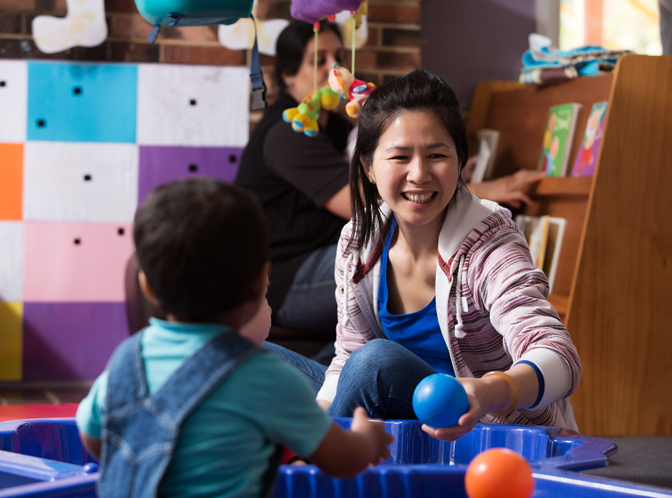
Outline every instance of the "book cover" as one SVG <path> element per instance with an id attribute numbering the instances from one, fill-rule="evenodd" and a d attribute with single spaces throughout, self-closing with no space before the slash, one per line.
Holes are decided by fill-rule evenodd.
<path id="1" fill-rule="evenodd" d="M 534 264 L 540 268 L 543 268 L 545 256 L 547 240 L 548 224 L 549 216 L 534 217 L 534 216 L 518 215 L 515 220 L 521 230 L 525 236 Z"/>
<path id="2" fill-rule="evenodd" d="M 544 262 L 542 268 L 549 281 L 549 292 L 553 292 L 556 277 L 557 269 L 566 222 L 565 218 L 548 217 L 548 225 L 545 255 Z"/>
<path id="3" fill-rule="evenodd" d="M 564 218 L 545 216 L 534 216 L 518 215 L 515 220 L 521 230 L 526 237 L 532 258 L 536 266 L 542 269 L 548 278 L 550 291 L 553 291 L 559 258 L 565 229 L 566 221 Z"/>
<path id="4" fill-rule="evenodd" d="M 573 177 L 586 177 L 593 176 L 594 174 L 602 138 L 608 101 L 596 103 L 592 106 L 582 141 L 576 156 L 571 175 Z"/>
<path id="5" fill-rule="evenodd" d="M 549 110 L 544 136 L 541 156 L 538 163 L 538 170 L 546 172 L 547 176 L 552 177 L 557 177 L 566 176 L 568 167 L 577 119 L 581 109 L 581 104 L 575 103 L 567 103 L 559 105 L 552 106 Z"/>
<path id="6" fill-rule="evenodd" d="M 471 179 L 471 183 L 478 183 L 491 178 L 495 155 L 500 135 L 499 131 L 490 129 L 482 129 L 477 134 L 479 145 L 478 160 L 475 165 Z"/>

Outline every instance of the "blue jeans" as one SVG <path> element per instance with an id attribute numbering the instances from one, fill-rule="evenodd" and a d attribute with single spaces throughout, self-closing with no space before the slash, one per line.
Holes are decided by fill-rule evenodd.
<path id="1" fill-rule="evenodd" d="M 297 272 L 280 308 L 273 311 L 274 323 L 281 326 L 302 331 L 334 332 L 337 321 L 337 307 L 335 297 L 336 285 L 334 277 L 334 270 L 337 244 L 315 250 L 302 264 Z"/>
<path id="2" fill-rule="evenodd" d="M 416 419 L 412 404 L 413 393 L 418 383 L 424 378 L 438 372 L 405 347 L 386 339 L 375 339 L 356 350 L 346 362 L 339 378 L 336 396 L 327 412 L 328 415 L 336 417 L 351 417 L 355 408 L 361 406 L 366 409 L 370 417 L 384 419 Z M 323 383 L 326 367 L 301 355 L 271 343 L 265 343 L 264 347 L 300 369 L 307 377 L 317 392 Z"/>

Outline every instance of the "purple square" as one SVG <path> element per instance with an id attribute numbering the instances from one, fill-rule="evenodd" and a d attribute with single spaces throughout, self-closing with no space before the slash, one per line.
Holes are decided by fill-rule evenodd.
<path id="1" fill-rule="evenodd" d="M 141 146 L 139 152 L 138 207 L 143 202 L 151 190 L 162 184 L 185 177 L 196 176 L 207 176 L 231 183 L 236 175 L 242 150 L 240 147 L 190 147 Z"/>
<path id="2" fill-rule="evenodd" d="M 116 346 L 125 338 L 129 336 L 125 303 L 121 302 L 99 303 L 45 303 L 25 302 L 24 307 L 23 339 L 24 343 L 23 381 L 40 381 L 93 380 L 103 371 L 110 356 Z"/>

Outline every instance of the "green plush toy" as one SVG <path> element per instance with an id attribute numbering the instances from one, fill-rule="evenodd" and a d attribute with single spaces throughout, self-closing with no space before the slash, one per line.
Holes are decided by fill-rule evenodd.
<path id="1" fill-rule="evenodd" d="M 294 131 L 304 133 L 311 138 L 318 134 L 319 128 L 317 122 L 321 109 L 331 110 L 338 106 L 342 94 L 332 91 L 328 84 L 317 91 L 312 93 L 301 102 L 297 107 L 286 109 L 283 113 L 283 117 L 284 121 L 291 124 Z"/>

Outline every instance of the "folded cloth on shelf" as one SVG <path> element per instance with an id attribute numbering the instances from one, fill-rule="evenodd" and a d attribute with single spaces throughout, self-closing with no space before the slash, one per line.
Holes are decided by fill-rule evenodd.
<path id="1" fill-rule="evenodd" d="M 578 77 L 578 72 L 574 66 L 566 66 L 568 67 L 538 68 L 534 68 L 528 71 L 522 71 L 518 82 L 525 84 L 550 84 L 557 83 Z"/>
<path id="2" fill-rule="evenodd" d="M 532 84 L 542 84 L 553 83 L 581 76 L 591 76 L 612 70 L 620 56 L 633 53 L 629 50 L 609 50 L 599 46 L 585 46 L 565 51 L 550 48 L 551 42 L 549 38 L 534 33 L 530 37 L 530 48 L 523 53 L 522 60 L 523 66 L 519 80 L 521 83 Z"/>

